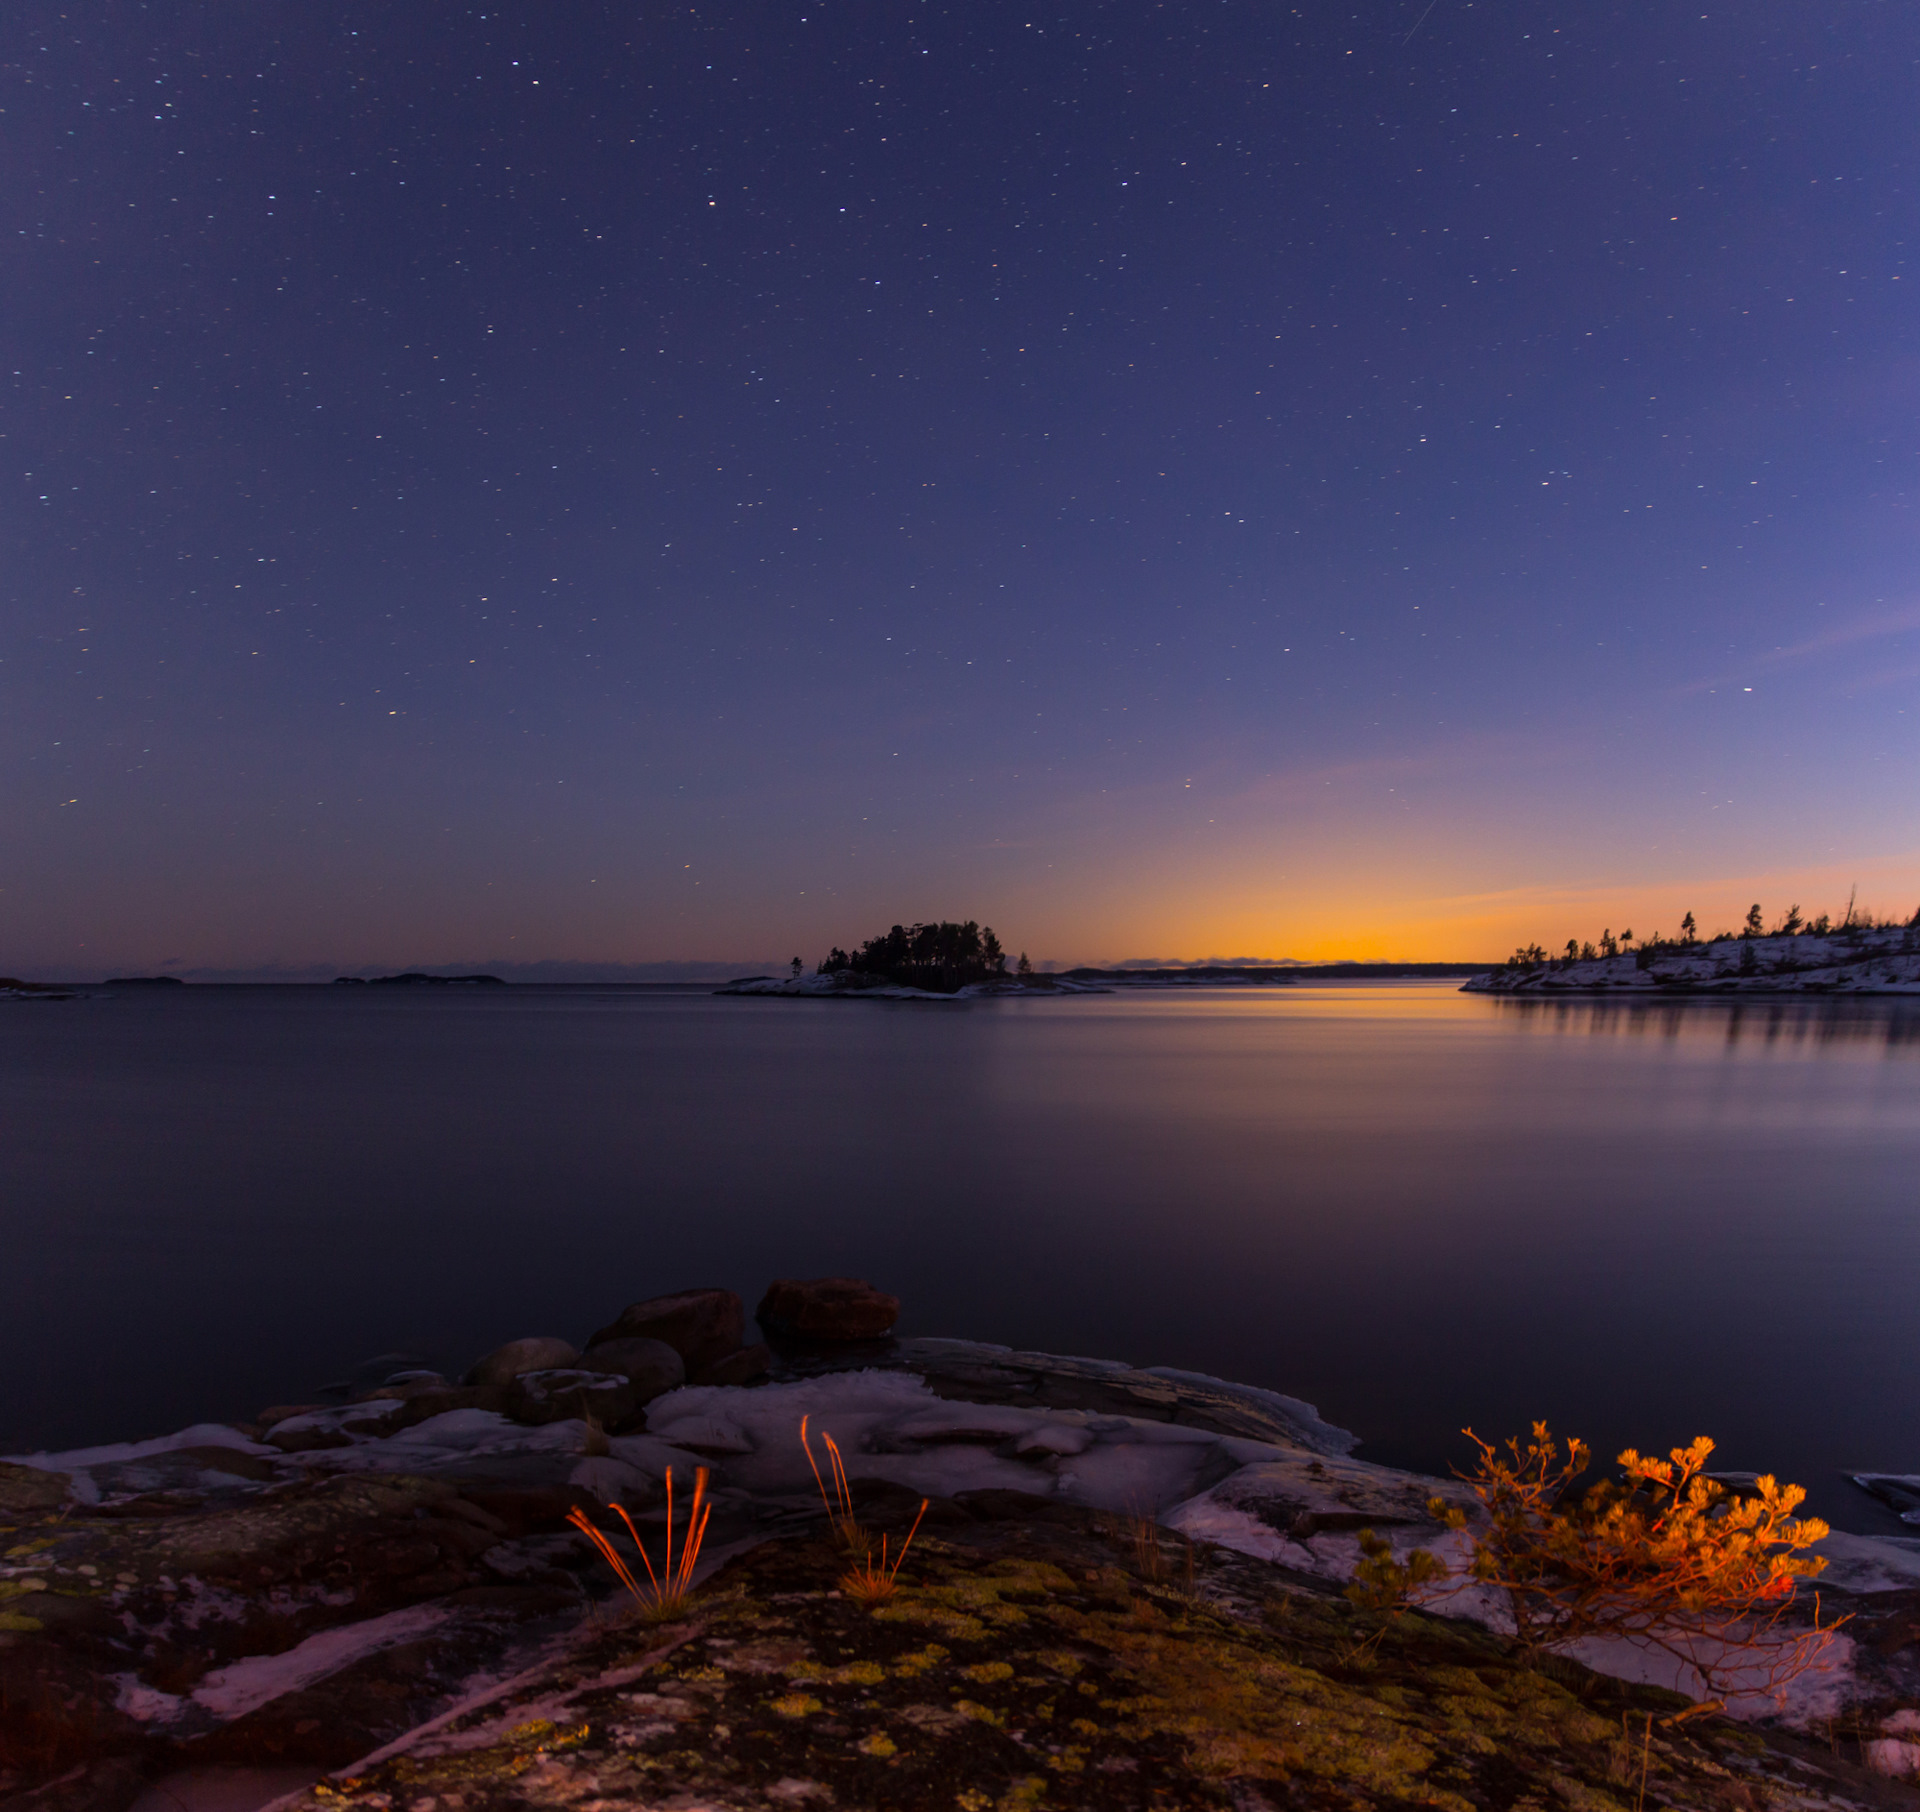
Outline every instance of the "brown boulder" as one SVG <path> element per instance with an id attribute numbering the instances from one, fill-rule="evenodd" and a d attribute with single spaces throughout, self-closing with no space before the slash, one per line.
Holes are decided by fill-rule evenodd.
<path id="1" fill-rule="evenodd" d="M 643 1402 L 639 1387 L 623 1374 L 569 1368 L 523 1373 L 509 1384 L 504 1412 L 517 1422 L 534 1426 L 575 1419 L 596 1421 L 604 1429 L 620 1428 Z"/>
<path id="2" fill-rule="evenodd" d="M 757 1321 L 771 1334 L 813 1341 L 846 1341 L 878 1338 L 888 1333 L 897 1320 L 901 1307 L 899 1298 L 878 1290 L 863 1280 L 841 1277 L 831 1277 L 809 1280 L 781 1279 L 770 1285 L 757 1310 Z"/>
<path id="3" fill-rule="evenodd" d="M 688 1382 L 702 1386 L 743 1386 L 764 1377 L 770 1369 L 771 1353 L 766 1345 L 757 1343 L 720 1358 L 693 1375 Z"/>
<path id="4" fill-rule="evenodd" d="M 615 1322 L 594 1332 L 588 1343 L 589 1350 L 616 1339 L 643 1337 L 663 1342 L 681 1354 L 690 1375 L 743 1345 L 744 1327 L 743 1304 L 736 1292 L 715 1288 L 700 1288 L 650 1299 L 627 1306 Z"/>
<path id="5" fill-rule="evenodd" d="M 580 1354 L 570 1343 L 556 1337 L 529 1337 L 510 1342 L 492 1351 L 476 1362 L 466 1375 L 464 1383 L 477 1386 L 504 1384 L 523 1373 L 568 1367 L 577 1363 Z"/>
<path id="6" fill-rule="evenodd" d="M 637 1336 L 609 1340 L 591 1348 L 579 1364 L 581 1369 L 617 1374 L 629 1380 L 639 1393 L 638 1401 L 644 1403 L 687 1382 L 688 1367 L 677 1349 L 658 1339 Z"/>

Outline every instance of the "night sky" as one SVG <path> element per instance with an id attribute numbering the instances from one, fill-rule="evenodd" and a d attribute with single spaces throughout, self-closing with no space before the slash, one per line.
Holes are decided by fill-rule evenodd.
<path id="1" fill-rule="evenodd" d="M 807 961 L 900 919 L 979 917 L 1037 960 L 1351 955 L 1504 956 L 1516 941 L 1737 923 L 1747 904 L 1910 912 L 1920 900 L 1920 592 L 1917 585 L 1920 10 L 1888 0 L 1747 0 L 1737 8 L 1404 0 L 1349 6 L 907 4 L 58 4 L 13 0 L 0 39 L 0 973 L 324 974 L 398 966 Z"/>

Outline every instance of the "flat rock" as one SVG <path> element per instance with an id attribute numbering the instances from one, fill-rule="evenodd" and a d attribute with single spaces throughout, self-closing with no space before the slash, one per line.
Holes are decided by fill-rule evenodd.
<path id="1" fill-rule="evenodd" d="M 886 1335 L 898 1321 L 900 1298 L 878 1290 L 864 1280 L 842 1277 L 828 1277 L 808 1280 L 780 1279 L 770 1285 L 755 1315 L 761 1326 L 772 1334 L 809 1341 L 831 1342 L 873 1339 Z"/>
<path id="2" fill-rule="evenodd" d="M 652 1337 L 633 1336 L 613 1339 L 593 1346 L 579 1364 L 586 1369 L 618 1374 L 629 1380 L 637 1393 L 636 1403 L 644 1403 L 686 1382 L 687 1367 L 680 1352 L 666 1342 Z"/>
<path id="3" fill-rule="evenodd" d="M 470 1385 L 504 1384 L 523 1373 L 571 1366 L 579 1360 L 580 1354 L 568 1341 L 554 1337 L 528 1337 L 506 1343 L 478 1360 L 467 1373 L 465 1382 Z"/>
<path id="4" fill-rule="evenodd" d="M 696 1288 L 630 1304 L 614 1322 L 596 1331 L 588 1341 L 588 1350 L 616 1340 L 639 1337 L 663 1342 L 680 1354 L 690 1375 L 741 1348 L 744 1335 L 743 1305 L 737 1293 L 719 1288 Z"/>

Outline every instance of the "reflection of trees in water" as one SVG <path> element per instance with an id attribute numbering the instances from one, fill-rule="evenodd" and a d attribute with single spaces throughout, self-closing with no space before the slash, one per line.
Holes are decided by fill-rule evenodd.
<path id="1" fill-rule="evenodd" d="M 1571 1035 L 1716 1039 L 1730 1048 L 1745 1043 L 1772 1047 L 1877 1046 L 1889 1051 L 1920 1048 L 1920 1000 L 1874 998 L 1809 999 L 1532 999 L 1494 996 L 1491 1004 L 1525 1029 Z"/>

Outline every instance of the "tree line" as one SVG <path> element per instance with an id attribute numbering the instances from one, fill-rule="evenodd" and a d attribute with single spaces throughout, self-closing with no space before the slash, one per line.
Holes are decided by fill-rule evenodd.
<path id="1" fill-rule="evenodd" d="M 816 970 L 821 975 L 850 971 L 896 984 L 951 994 L 967 984 L 1002 978 L 1007 975 L 1007 958 L 992 928 L 970 921 L 943 921 L 894 926 L 884 934 L 867 940 L 850 954 L 836 946 Z M 1019 974 L 1032 972 L 1026 956 L 1019 958 Z"/>
<path id="2" fill-rule="evenodd" d="M 1600 960 L 1636 952 L 1643 968 L 1660 955 L 1678 952 L 1696 944 L 1800 936 L 1824 937 L 1836 935 L 1852 937 L 1871 930 L 1920 929 L 1920 908 L 1906 921 L 1890 917 L 1876 920 L 1871 914 L 1858 912 L 1852 895 L 1838 924 L 1825 912 L 1810 920 L 1804 917 L 1798 904 L 1792 904 L 1770 930 L 1766 926 L 1761 903 L 1751 904 L 1739 933 L 1723 929 L 1702 940 L 1694 912 L 1685 913 L 1677 936 L 1670 938 L 1658 933 L 1637 943 L 1631 928 L 1617 935 L 1604 928 L 1598 943 L 1569 938 L 1561 953 L 1551 953 L 1538 943 L 1518 947 L 1505 965 L 1510 969 L 1570 966 L 1578 962 Z"/>

